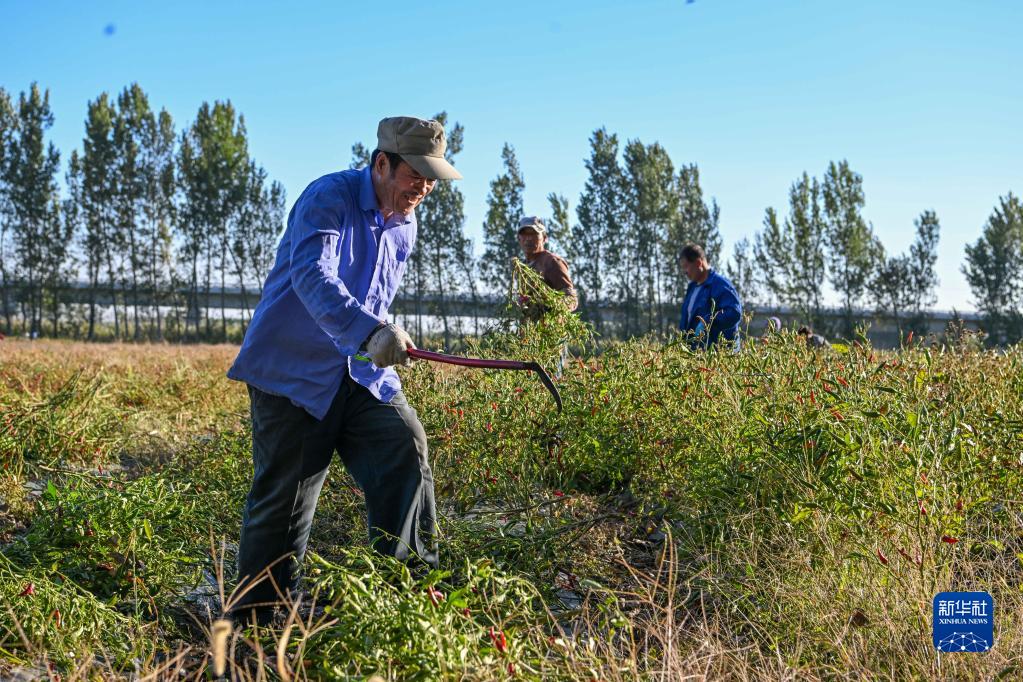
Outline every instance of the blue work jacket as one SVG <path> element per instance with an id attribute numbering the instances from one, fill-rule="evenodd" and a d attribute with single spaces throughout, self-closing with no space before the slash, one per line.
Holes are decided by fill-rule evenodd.
<path id="1" fill-rule="evenodd" d="M 698 286 L 693 282 L 689 283 L 682 306 L 679 329 L 699 334 L 707 325 L 711 325 L 704 341 L 712 345 L 723 335 L 726 340 L 734 341 L 737 349 L 739 345 L 738 329 L 742 314 L 742 307 L 738 294 L 729 280 L 712 269 L 703 284 Z M 691 315 L 689 312 L 690 299 L 695 296 Z"/>
<path id="2" fill-rule="evenodd" d="M 318 419 L 324 418 L 346 373 L 382 402 L 389 402 L 402 387 L 396 371 L 352 358 L 371 331 L 386 319 L 417 237 L 417 224 L 413 214 L 407 218 L 397 213 L 385 222 L 378 207 L 369 167 L 359 170 L 347 170 L 323 176 L 307 186 L 290 213 L 286 230 L 236 361 L 227 373 L 229 378 L 245 382 L 272 394 L 286 397 Z"/>

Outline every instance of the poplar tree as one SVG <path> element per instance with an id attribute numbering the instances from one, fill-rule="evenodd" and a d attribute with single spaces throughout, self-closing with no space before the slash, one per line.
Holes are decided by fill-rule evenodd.
<path id="1" fill-rule="evenodd" d="M 519 249 L 516 233 L 516 226 L 524 214 L 523 197 L 525 182 L 512 145 L 505 143 L 501 154 L 504 172 L 491 181 L 487 202 L 487 211 L 483 229 L 484 254 L 480 269 L 483 280 L 493 291 L 499 292 L 508 286 L 510 274 L 510 260 L 518 255 Z"/>
<path id="2" fill-rule="evenodd" d="M 566 258 L 570 265 L 576 254 L 576 250 L 572 240 L 572 230 L 569 203 L 568 199 L 562 195 L 553 192 L 548 194 L 547 198 L 551 213 L 549 217 L 544 220 L 547 229 L 549 244 L 548 248 Z"/>
<path id="3" fill-rule="evenodd" d="M 618 140 L 616 134 L 609 134 L 604 127 L 593 132 L 590 139 L 591 153 L 585 164 L 589 174 L 576 210 L 578 222 L 572 229 L 577 262 L 573 264 L 580 284 L 580 311 L 584 319 L 592 321 L 598 332 L 603 333 L 606 326 L 599 307 L 612 292 L 608 287 L 608 278 L 620 256 L 625 219 L 624 212 L 625 178 L 618 161 Z"/>
<path id="4" fill-rule="evenodd" d="M 165 109 L 158 114 L 147 118 L 142 139 L 142 159 L 141 168 L 143 188 L 143 202 L 142 211 L 144 219 L 141 235 L 146 244 L 144 261 L 142 268 L 146 289 L 150 292 L 155 320 L 155 338 L 162 339 L 164 331 L 161 305 L 170 301 L 170 289 L 173 283 L 172 250 L 173 229 L 176 222 L 175 198 L 177 189 L 175 174 L 175 133 L 172 117 Z"/>
<path id="5" fill-rule="evenodd" d="M 937 246 L 940 235 L 940 224 L 934 211 L 924 211 L 915 221 L 916 235 L 908 253 L 880 259 L 876 273 L 870 283 L 870 290 L 879 309 L 892 315 L 901 328 L 924 330 L 927 309 L 936 302 L 935 290 L 938 280 L 934 268 L 937 258 Z"/>
<path id="6" fill-rule="evenodd" d="M 92 340 L 96 338 L 96 325 L 98 321 L 98 309 L 96 297 L 101 285 L 101 279 L 104 268 L 112 262 L 109 253 L 114 246 L 115 205 L 114 200 L 117 183 L 116 159 L 117 155 L 113 140 L 113 130 L 116 114 L 107 94 L 103 93 L 94 100 L 89 102 L 83 142 L 83 152 L 80 165 L 79 202 L 83 232 L 82 245 L 89 289 L 87 339 Z M 113 297 L 114 279 L 112 270 L 108 268 L 108 283 Z M 119 331 L 118 308 L 114 305 L 115 332 Z"/>
<path id="7" fill-rule="evenodd" d="M 629 225 L 623 251 L 625 257 L 621 264 L 621 287 L 625 294 L 625 335 L 639 334 L 652 330 L 662 331 L 664 327 L 662 296 L 666 283 L 680 267 L 664 254 L 674 252 L 669 241 L 669 227 L 678 212 L 679 199 L 676 193 L 674 168 L 669 156 L 662 146 L 657 143 L 645 145 L 638 140 L 627 142 L 623 155 Z"/>
<path id="8" fill-rule="evenodd" d="M 122 91 L 117 100 L 117 114 L 114 120 L 113 138 L 117 161 L 115 193 L 116 233 L 114 245 L 121 248 L 110 249 L 109 253 L 116 255 L 117 265 L 110 268 L 118 272 L 119 289 L 129 292 L 132 311 L 133 336 L 136 341 L 141 338 L 140 291 L 140 278 L 144 276 L 151 261 L 147 252 L 151 243 L 143 232 L 142 213 L 147 186 L 143 158 L 148 129 L 156 126 L 146 95 L 136 83 Z M 129 299 L 125 296 L 124 304 L 126 335 Z"/>
<path id="9" fill-rule="evenodd" d="M 938 255 L 937 248 L 940 237 L 940 222 L 935 212 L 930 210 L 924 212 L 915 220 L 916 235 L 908 256 L 908 266 L 912 298 L 910 309 L 913 313 L 915 325 L 920 325 L 927 310 L 937 302 L 936 289 L 939 282 L 935 269 Z"/>
<path id="10" fill-rule="evenodd" d="M 984 226 L 981 237 L 973 244 L 965 247 L 965 263 L 962 268 L 979 310 L 984 314 L 990 340 L 995 343 L 1011 343 L 1023 339 L 1023 252 L 1023 203 L 1011 192 L 1000 199 Z"/>
<path id="11" fill-rule="evenodd" d="M 248 244 L 250 270 L 248 275 L 256 285 L 260 297 L 262 296 L 264 282 L 275 261 L 277 248 L 284 230 L 287 212 L 286 193 L 282 183 L 273 180 L 268 189 L 264 187 L 259 196 L 259 209 L 256 215 L 256 224 L 252 231 L 252 235 Z"/>
<path id="12" fill-rule="evenodd" d="M 52 143 L 46 144 L 44 135 L 54 122 L 49 103 L 49 90 L 42 93 L 34 82 L 28 94 L 21 93 L 17 113 L 17 126 L 9 161 L 5 167 L 10 206 L 12 244 L 17 261 L 17 277 L 25 283 L 24 316 L 29 333 L 34 336 L 40 334 L 44 284 L 53 279 L 67 253 L 62 241 L 64 234 L 60 227 L 60 209 L 56 177 L 59 167 L 59 153 Z"/>
<path id="13" fill-rule="evenodd" d="M 195 331 L 199 332 L 198 308 L 200 267 L 204 269 L 202 285 L 206 337 L 212 337 L 210 290 L 215 266 L 219 269 L 221 292 L 225 289 L 230 245 L 229 222 L 244 201 L 249 165 L 244 117 L 238 116 L 230 102 L 217 102 L 211 107 L 207 102 L 201 105 L 195 121 L 182 135 L 179 148 L 178 165 L 183 198 L 181 209 L 184 232 L 183 254 L 190 266 L 189 281 L 190 317 L 194 317 Z M 226 312 L 223 292 L 221 298 L 221 337 L 226 339 Z"/>
<path id="14" fill-rule="evenodd" d="M 821 190 L 818 181 L 804 173 L 789 189 L 789 215 L 781 224 L 773 207 L 766 210 L 762 231 L 757 234 L 753 248 L 754 259 L 767 292 L 780 304 L 794 308 L 808 323 L 815 325 L 819 322 L 822 304 L 821 292 L 826 274 L 826 224 L 822 215 Z"/>
<path id="15" fill-rule="evenodd" d="M 883 248 L 861 213 L 865 202 L 861 176 L 851 170 L 847 161 L 830 162 L 822 186 L 828 234 L 830 277 L 831 282 L 841 301 L 846 335 L 851 336 L 854 331 L 854 309 L 859 306 L 867 290 L 867 286 L 879 260 L 883 258 Z"/>
<path id="16" fill-rule="evenodd" d="M 9 268 L 12 264 L 9 253 L 8 238 L 12 216 L 10 204 L 10 194 L 9 179 L 11 175 L 9 164 L 13 162 L 13 146 L 17 122 L 9 94 L 0 87 L 0 304 L 4 321 L 4 332 L 8 334 L 12 333 L 12 307 L 13 291 L 11 291 L 13 273 L 9 275 Z"/>
<path id="17" fill-rule="evenodd" d="M 727 276 L 739 294 L 744 310 L 752 310 L 760 299 L 759 283 L 756 272 L 753 250 L 748 238 L 744 237 L 734 244 L 732 256 L 725 268 Z"/>

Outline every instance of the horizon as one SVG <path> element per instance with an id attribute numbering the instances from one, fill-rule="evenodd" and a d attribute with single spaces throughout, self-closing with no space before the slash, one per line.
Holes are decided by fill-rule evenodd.
<path id="1" fill-rule="evenodd" d="M 846 159 L 864 180 L 865 214 L 890 255 L 905 251 L 913 237 L 913 221 L 923 210 L 934 209 L 942 225 L 936 310 L 976 310 L 960 268 L 964 246 L 975 241 L 1001 195 L 1021 193 L 1023 138 L 1017 131 L 1023 94 L 1006 87 L 1023 64 L 1023 50 L 1014 36 L 1023 8 L 988 2 L 971 5 L 911 2 L 893 8 L 877 1 L 824 8 L 810 4 L 679 2 L 569 4 L 553 8 L 529 2 L 510 8 L 469 8 L 460 19 L 437 26 L 437 8 L 403 9 L 400 20 L 432 26 L 435 49 L 417 66 L 417 47 L 374 32 L 397 17 L 371 8 L 320 5 L 314 22 L 295 22 L 291 10 L 273 5 L 247 5 L 243 15 L 226 6 L 137 7 L 123 2 L 98 7 L 6 5 L 8 37 L 0 51 L 5 68 L 0 85 L 15 97 L 34 81 L 49 91 L 56 122 L 47 138 L 61 151 L 62 175 L 72 149 L 81 149 L 87 101 L 138 82 L 156 109 L 167 108 L 180 135 L 203 101 L 229 100 L 245 118 L 251 155 L 287 189 L 288 209 L 316 176 L 348 167 L 354 142 L 372 144 L 378 119 L 392 114 L 431 117 L 442 110 L 465 127 L 465 150 L 456 158 L 466 202 L 465 231 L 479 249 L 489 183 L 501 172 L 500 149 L 506 141 L 514 147 L 524 175 L 526 214 L 548 215 L 547 193 L 566 195 L 574 221 L 593 129 L 604 127 L 624 140 L 660 141 L 676 165 L 697 163 L 705 197 L 719 202 L 726 262 L 739 238 L 753 238 L 769 205 L 787 216 L 789 186 L 804 172 L 820 178 L 830 160 Z M 341 37 L 350 26 L 361 57 Z"/>

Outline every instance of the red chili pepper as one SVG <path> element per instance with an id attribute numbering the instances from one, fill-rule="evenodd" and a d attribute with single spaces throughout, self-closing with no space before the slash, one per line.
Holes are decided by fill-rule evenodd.
<path id="1" fill-rule="evenodd" d="M 34 583 L 28 582 L 22 591 L 19 596 L 24 597 L 33 596 L 35 593 Z"/>
<path id="2" fill-rule="evenodd" d="M 53 609 L 51 616 L 55 621 L 56 627 L 59 628 L 62 626 L 62 619 L 61 612 L 57 609 Z"/>
<path id="3" fill-rule="evenodd" d="M 888 565 L 889 561 L 883 552 L 879 548 L 876 553 L 878 558 L 883 565 Z"/>
<path id="4" fill-rule="evenodd" d="M 844 418 L 840 412 L 835 408 L 831 408 L 830 413 L 839 421 L 844 421 Z"/>
<path id="5" fill-rule="evenodd" d="M 493 426 L 491 422 L 488 422 L 485 427 L 488 432 L 492 432 L 493 430 Z"/>
<path id="6" fill-rule="evenodd" d="M 516 670 L 514 662 L 508 662 L 507 667 L 508 673 L 512 676 L 516 676 Z"/>
<path id="7" fill-rule="evenodd" d="M 963 500 L 961 499 L 957 499 L 955 506 L 956 510 L 958 511 L 962 511 L 963 507 Z"/>
<path id="8" fill-rule="evenodd" d="M 499 652 L 504 653 L 507 651 L 507 643 L 505 635 L 502 630 L 496 630 L 491 626 L 489 630 L 489 635 L 494 645 L 498 650 Z"/>
<path id="9" fill-rule="evenodd" d="M 470 616 L 470 611 L 469 607 L 464 607 L 462 611 L 463 616 L 468 617 Z"/>
<path id="10" fill-rule="evenodd" d="M 560 490 L 555 490 L 554 493 L 555 497 L 556 497 L 560 498 L 564 496 L 564 492 Z"/>
<path id="11" fill-rule="evenodd" d="M 914 333 L 913 331 L 910 331 L 906 339 L 906 343 L 907 345 L 912 344 Z"/>
<path id="12" fill-rule="evenodd" d="M 926 473 L 922 471 L 920 475 L 921 480 L 926 486 L 928 483 L 928 479 Z"/>
<path id="13" fill-rule="evenodd" d="M 921 515 L 927 515 L 928 513 L 927 509 L 923 501 L 919 501 L 919 510 Z"/>
<path id="14" fill-rule="evenodd" d="M 941 537 L 941 541 L 948 544 L 956 544 L 959 540 L 957 538 L 950 536 L 946 535 Z"/>
<path id="15" fill-rule="evenodd" d="M 849 387 L 849 383 L 845 379 L 841 377 L 837 377 L 837 379 L 838 383 L 844 387 L 848 388 Z"/>

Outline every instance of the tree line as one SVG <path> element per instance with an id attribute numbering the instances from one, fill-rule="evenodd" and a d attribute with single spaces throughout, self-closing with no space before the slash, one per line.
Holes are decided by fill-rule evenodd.
<path id="1" fill-rule="evenodd" d="M 113 97 L 104 93 L 88 103 L 82 149 L 71 151 L 60 191 L 60 152 L 44 138 L 53 121 L 48 92 L 34 84 L 16 100 L 0 88 L 0 323 L 7 332 L 91 338 L 224 340 L 242 333 L 274 256 L 286 213 L 285 191 L 250 157 L 244 119 L 229 102 L 202 103 L 193 121 L 178 133 L 167 110 L 156 111 L 137 83 Z M 863 179 L 845 160 L 829 163 L 820 180 L 804 172 L 790 187 L 787 216 L 768 206 L 760 231 L 735 243 L 730 260 L 723 264 L 719 205 L 704 195 L 696 163 L 675 164 L 660 143 L 625 140 L 601 127 L 591 134 L 586 181 L 573 212 L 566 197 L 554 191 L 546 195 L 550 249 L 568 258 L 580 297 L 580 314 L 604 336 L 625 337 L 673 329 L 687 282 L 677 262 L 684 243 L 699 242 L 735 284 L 748 306 L 787 305 L 813 326 L 831 318 L 823 295 L 828 286 L 839 303 L 841 325 L 826 332 L 850 336 L 865 310 L 894 317 L 904 330 L 922 329 L 935 298 L 939 218 L 927 209 L 915 221 L 915 240 L 905 254 L 888 254 L 864 215 Z M 507 290 L 511 258 L 520 255 L 514 227 L 524 213 L 525 176 L 511 143 L 501 149 L 501 170 L 490 184 L 479 252 L 465 230 L 464 197 L 456 183 L 440 182 L 417 210 L 420 233 L 402 289 L 402 313 L 419 340 L 439 332 L 446 347 L 465 333 L 480 333 L 480 315 L 487 315 L 485 296 Z M 1023 204 L 1011 193 L 1001 198 L 976 242 L 966 246 L 962 268 L 994 343 L 1023 339 Z M 448 133 L 447 158 L 454 164 L 464 148 L 465 127 L 439 112 Z M 241 292 L 242 319 L 230 322 L 224 292 L 231 286 Z M 351 168 L 367 165 L 370 150 L 360 142 L 353 146 Z M 473 301 L 474 319 L 455 314 L 455 298 Z"/>
<path id="2" fill-rule="evenodd" d="M 245 319 L 273 260 L 285 210 L 285 192 L 249 155 L 245 122 L 229 102 L 202 103 L 194 120 L 178 133 L 168 111 L 155 109 L 140 86 L 133 84 L 114 97 L 104 92 L 88 103 L 82 149 L 72 151 L 65 169 L 63 193 L 59 184 L 60 152 L 44 138 L 54 121 L 47 92 L 34 85 L 15 100 L 0 88 L 0 312 L 5 333 L 143 340 L 168 338 L 220 340 L 228 339 L 228 316 L 223 294 L 215 301 L 210 292 L 240 286 Z"/>

